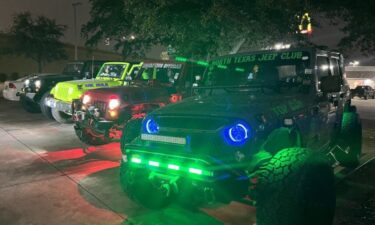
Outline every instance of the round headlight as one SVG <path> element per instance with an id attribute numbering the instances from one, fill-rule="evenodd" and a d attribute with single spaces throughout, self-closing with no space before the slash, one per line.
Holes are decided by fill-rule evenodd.
<path id="1" fill-rule="evenodd" d="M 111 96 L 108 104 L 108 108 L 111 110 L 113 110 L 119 107 L 121 103 L 119 98 L 116 96 Z"/>
<path id="2" fill-rule="evenodd" d="M 241 142 L 247 139 L 248 137 L 248 131 L 246 127 L 242 124 L 237 124 L 228 129 L 228 134 L 230 138 L 233 142 Z"/>
<path id="3" fill-rule="evenodd" d="M 147 118 L 149 119 L 146 119 L 144 123 L 144 127 L 146 132 L 152 134 L 158 133 L 159 129 L 159 127 L 155 120 L 151 118 Z"/>
<path id="4" fill-rule="evenodd" d="M 88 104 L 89 103 L 91 99 L 90 95 L 86 94 L 85 94 L 82 99 L 82 103 L 84 104 Z"/>
<path id="5" fill-rule="evenodd" d="M 231 145 L 241 145 L 245 143 L 249 137 L 250 135 L 250 128 L 247 124 L 243 123 L 236 123 L 236 124 L 229 126 L 224 129 L 224 138 L 227 143 Z"/>
<path id="6" fill-rule="evenodd" d="M 40 80 L 36 80 L 34 83 L 36 88 L 40 88 L 41 86 L 41 81 Z"/>
<path id="7" fill-rule="evenodd" d="M 25 86 L 29 86 L 30 82 L 29 78 L 28 80 L 27 78 L 24 82 Z"/>

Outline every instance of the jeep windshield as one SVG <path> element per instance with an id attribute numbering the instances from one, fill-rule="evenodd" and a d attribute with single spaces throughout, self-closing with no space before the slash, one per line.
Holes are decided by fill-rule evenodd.
<path id="1" fill-rule="evenodd" d="M 104 64 L 99 71 L 97 75 L 97 77 L 103 77 L 110 78 L 119 79 L 123 76 L 122 75 L 126 69 L 127 65 L 125 64 Z"/>
<path id="2" fill-rule="evenodd" d="M 145 81 L 154 80 L 162 84 L 172 84 L 177 80 L 181 73 L 183 68 L 183 64 L 179 63 L 172 63 L 168 62 L 164 63 L 160 62 L 150 63 L 146 62 L 148 63 L 143 63 L 141 69 L 134 73 L 132 75 L 133 80 L 138 81 Z"/>
<path id="3" fill-rule="evenodd" d="M 208 69 L 200 83 L 196 85 L 202 88 L 229 88 L 227 87 L 233 88 L 250 90 L 251 88 L 268 87 L 284 92 L 299 91 L 303 88 L 308 88 L 312 82 L 311 78 L 312 70 L 310 64 L 310 53 L 303 51 L 271 51 L 267 52 L 251 53 L 246 54 L 236 55 L 215 59 L 211 61 Z"/>
<path id="4" fill-rule="evenodd" d="M 71 62 L 73 63 L 68 63 L 64 68 L 62 73 L 68 75 L 79 75 L 81 73 L 82 69 L 84 63 L 82 62 Z"/>

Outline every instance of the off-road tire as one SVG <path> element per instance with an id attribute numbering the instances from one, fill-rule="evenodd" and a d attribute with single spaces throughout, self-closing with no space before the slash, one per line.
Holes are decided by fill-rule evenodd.
<path id="1" fill-rule="evenodd" d="M 44 93 L 39 102 L 40 109 L 43 115 L 47 118 L 52 120 L 55 118 L 52 115 L 51 108 L 46 105 L 45 102 L 45 100 L 50 94 L 48 90 L 46 93 Z"/>
<path id="2" fill-rule="evenodd" d="M 40 113 L 41 111 L 39 105 L 36 103 L 34 103 L 25 99 L 27 97 L 22 97 L 21 95 L 20 100 L 21 105 L 27 112 L 32 113 Z"/>
<path id="3" fill-rule="evenodd" d="M 89 127 L 85 127 L 83 128 L 76 125 L 75 130 L 76 134 L 80 140 L 81 141 L 86 144 L 93 146 L 103 145 L 111 142 L 111 138 L 109 138 L 109 136 L 105 134 L 100 134 L 96 133 L 93 129 Z"/>
<path id="4" fill-rule="evenodd" d="M 300 148 L 288 148 L 280 151 L 265 165 L 260 168 L 257 173 L 258 181 L 256 188 L 257 225 L 331 225 L 333 221 L 335 206 L 335 200 L 334 179 L 333 170 L 324 156 L 311 150 Z"/>
<path id="5" fill-rule="evenodd" d="M 122 132 L 120 144 L 121 144 L 121 150 L 124 150 L 125 144 L 127 144 L 134 140 L 140 133 L 140 131 L 142 123 L 142 119 L 132 119 L 134 120 L 129 120 L 125 125 Z"/>
<path id="6" fill-rule="evenodd" d="M 64 124 L 72 123 L 73 122 L 72 117 L 72 116 L 58 110 L 59 109 L 53 108 L 52 107 L 51 111 L 53 118 L 58 122 Z"/>
<path id="7" fill-rule="evenodd" d="M 120 183 L 123 190 L 127 195 L 131 199 L 136 202 L 148 208 L 155 209 L 162 208 L 170 204 L 172 199 L 172 195 L 168 196 L 168 197 L 163 194 L 158 188 L 154 187 L 152 183 L 149 179 L 149 171 L 145 169 L 133 168 L 126 163 L 121 160 L 120 171 Z"/>
<path id="8" fill-rule="evenodd" d="M 335 156 L 342 166 L 350 168 L 353 168 L 359 165 L 359 161 L 362 151 L 362 127 L 360 119 L 358 114 L 353 106 L 351 106 L 349 111 L 343 113 L 343 116 L 341 124 L 340 131 L 337 142 L 338 146 L 339 146 L 343 149 L 349 148 L 348 154 L 339 151 L 335 153 Z"/>

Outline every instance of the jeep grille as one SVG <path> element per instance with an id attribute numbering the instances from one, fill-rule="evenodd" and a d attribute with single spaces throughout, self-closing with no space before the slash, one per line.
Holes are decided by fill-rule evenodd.
<path id="1" fill-rule="evenodd" d="M 218 119 L 203 117 L 173 117 L 161 116 L 156 119 L 159 125 L 159 126 L 167 128 L 174 128 L 192 130 L 216 130 L 228 122 L 224 119 Z"/>
<path id="2" fill-rule="evenodd" d="M 107 103 L 102 101 L 94 101 L 93 104 L 94 107 L 98 109 L 102 116 L 103 115 L 106 113 L 107 106 Z"/>

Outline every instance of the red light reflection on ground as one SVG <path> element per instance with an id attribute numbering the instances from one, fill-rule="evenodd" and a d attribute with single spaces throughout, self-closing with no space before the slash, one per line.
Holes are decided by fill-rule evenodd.
<path id="1" fill-rule="evenodd" d="M 62 150 L 40 154 L 42 158 L 46 160 L 51 163 L 55 163 L 66 160 L 71 160 L 78 159 L 86 157 L 91 156 L 91 158 L 95 158 L 95 156 L 98 156 L 99 158 L 111 160 L 112 161 L 121 159 L 120 143 L 111 143 L 105 145 L 94 147 L 93 146 L 86 148 L 86 150 L 83 148 L 77 148 Z"/>
<path id="2" fill-rule="evenodd" d="M 65 172 L 65 173 L 74 178 L 78 182 L 88 176 L 95 173 L 109 169 L 113 168 L 118 167 L 120 163 L 118 162 L 107 161 L 101 160 L 91 160 L 93 161 L 86 162 L 86 163 L 71 167 L 63 171 Z"/>
<path id="3" fill-rule="evenodd" d="M 120 143 L 111 143 L 106 145 L 98 146 L 94 147 L 94 146 L 84 149 L 85 148 L 76 148 L 57 151 L 44 153 L 40 155 L 50 163 L 53 164 L 63 172 L 73 178 L 78 182 L 82 179 L 90 175 L 104 170 L 113 168 L 118 167 L 121 158 Z"/>

